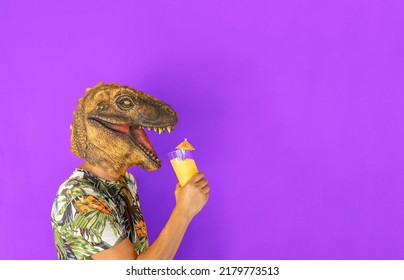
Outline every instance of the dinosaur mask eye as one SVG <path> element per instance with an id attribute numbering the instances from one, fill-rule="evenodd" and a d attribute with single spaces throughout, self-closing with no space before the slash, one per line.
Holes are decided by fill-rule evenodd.
<path id="1" fill-rule="evenodd" d="M 133 101 L 130 97 L 124 96 L 119 98 L 118 98 L 116 102 L 118 106 L 122 109 L 129 109 L 133 107 L 135 105 Z"/>

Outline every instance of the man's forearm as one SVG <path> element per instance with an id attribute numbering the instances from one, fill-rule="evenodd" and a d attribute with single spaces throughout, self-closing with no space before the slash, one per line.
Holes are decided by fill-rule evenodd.
<path id="1" fill-rule="evenodd" d="M 148 249 L 137 257 L 138 260 L 169 260 L 173 259 L 179 247 L 191 219 L 185 215 L 179 210 L 176 207 L 171 214 L 169 219 L 161 232 L 158 237 Z"/>

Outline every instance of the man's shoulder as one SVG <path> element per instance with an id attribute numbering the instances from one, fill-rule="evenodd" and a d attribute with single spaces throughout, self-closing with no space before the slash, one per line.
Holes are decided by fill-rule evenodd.
<path id="1" fill-rule="evenodd" d="M 84 170 L 77 169 L 73 171 L 59 187 L 58 191 L 58 195 L 69 195 L 70 197 L 74 197 L 91 194 L 98 192 L 96 187 L 98 182 L 97 179 L 85 173 Z"/>
<path id="2" fill-rule="evenodd" d="M 74 170 L 61 184 L 58 189 L 52 205 L 52 220 L 56 221 L 62 218 L 66 209 L 69 209 L 69 204 L 79 197 L 85 195 L 84 189 L 87 184 L 83 173 L 78 171 L 79 170 Z"/>

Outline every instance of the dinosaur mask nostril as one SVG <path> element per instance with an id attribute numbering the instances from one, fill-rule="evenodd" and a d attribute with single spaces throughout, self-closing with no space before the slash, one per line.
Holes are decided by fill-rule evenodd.
<path id="1" fill-rule="evenodd" d="M 175 116 L 176 114 L 176 113 L 172 108 L 168 106 L 164 106 L 165 111 L 169 113 L 170 115 Z"/>

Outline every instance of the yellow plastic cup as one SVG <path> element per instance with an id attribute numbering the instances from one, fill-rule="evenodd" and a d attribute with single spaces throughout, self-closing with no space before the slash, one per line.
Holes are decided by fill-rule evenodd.
<path id="1" fill-rule="evenodd" d="M 182 188 L 187 183 L 192 176 L 199 172 L 197 167 L 191 151 L 182 149 L 178 149 L 169 153 L 168 154 L 169 158 L 172 166 L 179 182 Z"/>

